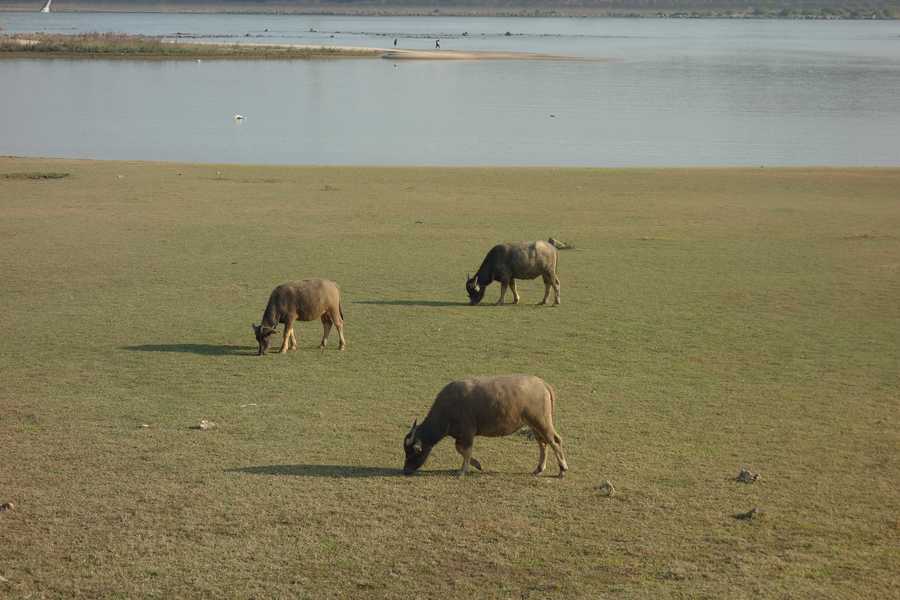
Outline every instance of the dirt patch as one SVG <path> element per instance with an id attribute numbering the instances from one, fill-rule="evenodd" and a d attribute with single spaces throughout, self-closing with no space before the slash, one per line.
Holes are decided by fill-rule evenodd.
<path id="1" fill-rule="evenodd" d="M 62 179 L 68 177 L 70 174 L 66 172 L 21 172 L 17 173 L 10 173 L 1 175 L 3 178 L 9 180 L 45 180 Z"/>

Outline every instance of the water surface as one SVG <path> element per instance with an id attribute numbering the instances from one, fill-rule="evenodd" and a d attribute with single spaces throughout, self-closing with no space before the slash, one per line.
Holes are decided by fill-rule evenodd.
<path id="1" fill-rule="evenodd" d="M 895 22 L 577 19 L 134 14 L 0 13 L 0 25 L 10 32 L 50 31 L 57 32 L 113 31 L 253 43 L 312 43 L 388 47 L 396 36 L 401 47 L 427 48 L 439 37 L 444 49 L 538 52 L 607 59 L 603 61 L 401 61 L 358 59 L 299 61 L 246 61 L 0 60 L 0 154 L 39 156 L 284 164 L 531 165 L 621 166 L 640 165 L 898 165 L 900 130 L 900 26 Z"/>

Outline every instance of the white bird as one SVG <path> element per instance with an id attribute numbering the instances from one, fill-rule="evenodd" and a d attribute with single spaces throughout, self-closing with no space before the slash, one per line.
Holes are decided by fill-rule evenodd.
<path id="1" fill-rule="evenodd" d="M 239 114 L 235 114 L 233 118 L 235 119 L 233 120 L 239 121 L 244 120 L 245 117 L 244 116 Z"/>

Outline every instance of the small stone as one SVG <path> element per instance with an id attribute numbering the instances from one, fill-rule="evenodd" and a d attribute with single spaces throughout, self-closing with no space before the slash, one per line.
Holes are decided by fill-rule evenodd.
<path id="1" fill-rule="evenodd" d="M 140 424 L 139 428 L 144 429 L 149 429 L 150 427 L 150 425 L 145 423 L 141 423 L 143 424 Z"/>
<path id="2" fill-rule="evenodd" d="M 598 486 L 597 491 L 603 496 L 608 497 L 612 497 L 616 491 L 612 483 L 608 480 L 605 480 Z"/>
<path id="3" fill-rule="evenodd" d="M 9 580 L 2 576 L 0 576 L 0 583 L 8 583 L 9 581 Z"/>
<path id="4" fill-rule="evenodd" d="M 15 509 L 15 504 L 12 502 L 5 502 L 7 503 L 0 504 L 0 512 L 10 511 Z"/>
<path id="5" fill-rule="evenodd" d="M 750 510 L 744 513 L 739 513 L 734 515 L 734 518 L 740 520 L 752 520 L 761 517 L 761 512 L 756 506 Z"/>
<path id="6" fill-rule="evenodd" d="M 193 427 L 196 429 L 202 430 L 204 431 L 212 429 L 218 425 L 216 423 L 205 419 L 202 419 L 197 426 Z"/>
<path id="7" fill-rule="evenodd" d="M 744 483 L 752 483 L 760 478 L 760 474 L 756 473 L 756 475 L 747 469 L 742 467 L 740 472 L 736 478 L 736 481 Z"/>

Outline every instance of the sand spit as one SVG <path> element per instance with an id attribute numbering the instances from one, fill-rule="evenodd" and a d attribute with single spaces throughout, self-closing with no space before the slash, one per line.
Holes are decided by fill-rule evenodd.
<path id="1" fill-rule="evenodd" d="M 606 62 L 606 59 L 589 59 L 580 57 L 524 52 L 479 51 L 460 51 L 439 49 L 431 50 L 392 49 L 373 47 L 334 45 L 294 44 L 266 44 L 242 43 L 238 45 L 258 48 L 273 47 L 331 51 L 344 55 L 375 56 L 386 59 L 395 60 L 540 60 L 563 61 L 585 61 Z M 216 42 L 165 38 L 164 42 L 185 45 L 195 44 L 202 45 L 222 45 Z"/>
<path id="2" fill-rule="evenodd" d="M 519 60 L 596 61 L 605 62 L 605 59 L 589 59 L 578 57 L 525 52 L 476 51 L 434 50 L 389 49 L 373 47 L 326 45 L 288 44 L 240 44 L 248 46 L 259 47 L 270 46 L 296 48 L 315 50 L 330 50 L 349 55 L 356 54 L 367 56 L 375 55 L 385 59 L 398 60 Z M 178 40 L 180 44 L 200 43 L 205 44 L 210 42 L 186 42 Z"/>
<path id="3" fill-rule="evenodd" d="M 382 58 L 392 60 L 518 60 L 607 62 L 608 60 L 527 52 L 522 52 L 434 49 L 407 49 L 321 44 L 236 43 L 226 44 L 217 41 L 162 37 L 133 36 L 121 34 L 55 35 L 37 34 L 32 37 L 0 36 L 1 57 L 13 57 L 27 54 L 39 57 L 41 53 L 78 57 L 157 58 L 185 59 L 190 58 L 279 59 L 350 58 Z"/>

